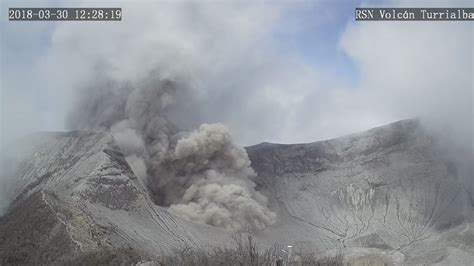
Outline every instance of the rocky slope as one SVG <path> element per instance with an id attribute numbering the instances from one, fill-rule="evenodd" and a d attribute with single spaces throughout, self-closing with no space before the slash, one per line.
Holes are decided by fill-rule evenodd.
<path id="1" fill-rule="evenodd" d="M 343 250 L 353 256 L 378 256 L 388 262 L 432 263 L 461 258 L 461 264 L 474 261 L 474 231 L 471 226 L 472 207 L 467 193 L 458 175 L 455 163 L 446 159 L 438 148 L 436 139 L 422 129 L 418 120 L 405 120 L 365 132 L 331 140 L 306 144 L 286 145 L 265 143 L 247 148 L 253 167 L 258 174 L 259 189 L 266 192 L 273 208 L 278 210 L 279 222 L 270 231 L 260 234 L 271 242 L 285 239 L 288 244 L 319 250 Z"/>
<path id="2" fill-rule="evenodd" d="M 141 258 L 152 258 L 157 255 L 185 245 L 190 246 L 197 246 L 222 243 L 227 236 L 220 230 L 206 226 L 197 225 L 174 217 L 166 210 L 153 204 L 145 189 L 132 172 L 111 136 L 104 133 L 78 131 L 69 133 L 42 133 L 26 139 L 15 149 L 21 153 L 19 166 L 8 193 L 13 197 L 13 202 L 6 214 L 0 219 L 0 264 L 49 264 L 53 263 L 66 264 L 83 264 L 88 259 L 95 262 L 102 261 L 113 264 L 133 262 Z"/>
<path id="3" fill-rule="evenodd" d="M 437 147 L 436 140 L 424 131 L 416 120 L 407 120 L 341 138 L 313 143 L 288 145 L 264 143 L 246 149 L 258 175 L 255 180 L 259 190 L 269 198 L 270 208 L 278 213 L 277 223 L 256 234 L 258 241 L 263 244 L 293 245 L 295 250 L 315 250 L 324 254 L 344 252 L 348 262 L 372 258 L 389 263 L 417 263 L 467 265 L 474 260 L 474 230 L 472 226 L 472 207 L 454 162 L 449 161 Z M 184 246 L 206 247 L 229 242 L 229 234 L 214 227 L 194 224 L 171 215 L 166 209 L 153 204 L 143 186 L 134 175 L 111 136 L 104 133 L 76 131 L 68 133 L 42 133 L 26 138 L 15 149 L 20 165 L 3 179 L 11 178 L 5 193 L 13 202 L 0 220 L 0 264 L 80 264 L 86 262 L 123 263 L 128 264 L 144 259 L 152 259 L 165 252 Z"/>

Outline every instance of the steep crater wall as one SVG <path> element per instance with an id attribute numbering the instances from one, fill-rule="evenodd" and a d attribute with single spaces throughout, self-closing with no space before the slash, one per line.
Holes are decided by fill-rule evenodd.
<path id="1" fill-rule="evenodd" d="M 265 143 L 247 148 L 253 167 L 258 174 L 256 182 L 260 190 L 265 191 L 273 208 L 277 209 L 281 222 L 271 231 L 282 236 L 289 241 L 322 250 L 334 248 L 341 249 L 361 247 L 403 251 L 407 258 L 421 256 L 418 251 L 413 251 L 413 247 L 420 243 L 425 246 L 441 237 L 444 233 L 470 223 L 466 210 L 470 209 L 469 198 L 453 167 L 453 163 L 443 157 L 436 147 L 436 140 L 425 132 L 417 120 L 406 120 L 361 133 L 326 141 L 304 144 L 287 145 Z M 269 240 L 277 240 L 269 233 Z"/>

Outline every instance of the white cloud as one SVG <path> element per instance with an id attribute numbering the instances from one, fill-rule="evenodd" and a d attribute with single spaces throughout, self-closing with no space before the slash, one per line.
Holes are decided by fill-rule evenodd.
<path id="1" fill-rule="evenodd" d="M 471 23 L 455 22 L 398 22 L 370 23 L 365 22 L 351 24 L 341 38 L 341 45 L 344 50 L 355 62 L 360 74 L 360 83 L 356 92 L 365 102 L 370 113 L 389 120 L 418 116 L 452 128 L 454 133 L 466 141 L 472 140 L 473 115 L 472 111 L 473 93 L 473 27 Z"/>
<path id="2" fill-rule="evenodd" d="M 56 24 L 50 41 L 46 42 L 50 47 L 34 58 L 33 67 L 23 64 L 6 74 L 11 82 L 13 76 L 33 72 L 22 82 L 12 82 L 2 89 L 4 102 L 8 101 L 8 107 L 4 106 L 4 124 L 9 128 L 24 127 L 14 133 L 49 128 L 58 129 L 74 98 L 70 92 L 97 77 L 107 75 L 117 80 L 138 82 L 153 70 L 190 80 L 192 93 L 183 93 L 168 111 L 176 124 L 189 130 L 204 122 L 222 122 L 228 125 L 239 143 L 246 145 L 263 141 L 286 142 L 305 142 L 334 137 L 401 119 L 416 116 L 444 117 L 445 121 L 457 121 L 467 127 L 472 124 L 472 102 L 472 24 L 459 22 L 400 22 L 351 22 L 341 38 L 341 49 L 353 59 L 360 76 L 360 83 L 351 87 L 336 87 L 337 80 L 345 77 L 324 77 L 325 83 L 316 69 L 288 53 L 281 54 L 275 48 L 273 34 L 288 10 L 295 14 L 293 4 L 232 4 L 220 2 L 210 2 L 203 5 L 191 2 L 165 3 L 140 2 L 136 4 L 123 4 L 124 21 L 116 23 L 68 23 Z M 37 85 L 43 102 L 39 105 L 37 96 L 23 87 Z M 47 32 L 53 29 L 51 24 L 38 32 Z M 84 6 L 99 5 L 87 1 Z M 117 6 L 112 2 L 106 5 Z"/>

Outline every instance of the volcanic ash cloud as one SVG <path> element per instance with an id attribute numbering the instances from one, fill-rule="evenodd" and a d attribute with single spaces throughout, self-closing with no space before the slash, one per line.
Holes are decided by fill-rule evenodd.
<path id="1" fill-rule="evenodd" d="M 153 76 L 143 82 L 135 84 L 120 84 L 116 82 L 97 82 L 81 91 L 81 96 L 70 117 L 69 121 L 71 128 L 108 131 L 113 134 L 134 172 L 147 186 L 156 204 L 169 207 L 170 212 L 189 220 L 232 230 L 246 229 L 260 230 L 275 222 L 276 214 L 267 207 L 267 198 L 255 190 L 255 183 L 251 180 L 255 175 L 245 149 L 234 144 L 229 130 L 222 123 L 203 124 L 196 130 L 189 132 L 179 130 L 166 115 L 168 106 L 180 107 L 176 97 L 177 92 L 187 92 L 185 83 L 157 76 Z"/>
<path id="2" fill-rule="evenodd" d="M 170 211 L 187 219 L 229 229 L 245 229 L 249 228 L 262 229 L 275 221 L 275 214 L 266 207 L 267 202 L 266 198 L 254 189 L 255 184 L 248 178 L 255 175 L 247 155 L 244 149 L 233 144 L 228 130 L 223 124 L 202 124 L 198 130 L 192 132 L 186 137 L 178 140 L 173 156 L 174 163 L 183 173 L 178 179 L 190 177 L 194 181 L 186 190 L 179 203 L 170 205 Z"/>

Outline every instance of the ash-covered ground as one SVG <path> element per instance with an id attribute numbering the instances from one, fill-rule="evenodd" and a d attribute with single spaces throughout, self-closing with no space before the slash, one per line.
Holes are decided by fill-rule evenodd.
<path id="1" fill-rule="evenodd" d="M 275 221 L 264 228 L 248 228 L 262 248 L 274 245 L 292 245 L 296 255 L 313 251 L 322 256 L 330 256 L 342 252 L 347 263 L 370 258 L 387 263 L 404 264 L 417 263 L 466 265 L 473 260 L 474 242 L 472 224 L 472 205 L 468 191 L 464 185 L 456 164 L 446 159 L 438 150 L 436 138 L 424 129 L 418 120 L 406 120 L 364 132 L 326 141 L 293 145 L 264 143 L 246 148 L 253 170 L 252 181 L 255 185 L 255 191 L 267 199 L 267 207 L 275 212 Z M 18 163 L 8 190 L 11 204 L 0 220 L 0 251 L 3 263 L 76 263 L 87 258 L 101 258 L 97 254 L 114 254 L 118 261 L 130 263 L 142 260 L 159 261 L 160 257 L 182 247 L 209 248 L 231 244 L 233 228 L 222 228 L 200 224 L 175 213 L 173 205 L 168 208 L 154 204 L 153 194 L 134 173 L 112 135 L 87 131 L 74 131 L 67 133 L 43 133 L 33 135 L 23 140 L 16 157 Z"/>

